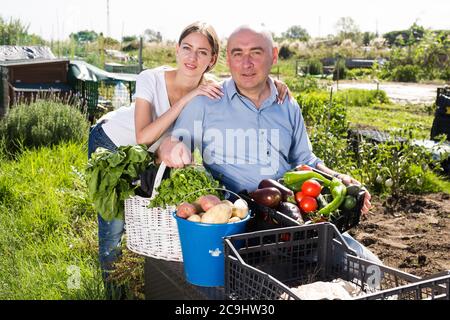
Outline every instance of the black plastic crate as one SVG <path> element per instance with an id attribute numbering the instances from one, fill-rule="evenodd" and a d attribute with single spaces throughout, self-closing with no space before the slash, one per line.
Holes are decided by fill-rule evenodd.
<path id="1" fill-rule="evenodd" d="M 330 218 L 330 222 L 335 225 L 338 230 L 342 233 L 347 231 L 359 225 L 361 218 L 361 211 L 364 205 L 365 191 L 362 191 L 356 196 L 357 202 L 356 206 L 352 209 L 341 209 L 340 215 L 337 216 L 333 215 Z"/>
<path id="2" fill-rule="evenodd" d="M 356 257 L 354 251 L 348 247 L 335 226 L 329 223 L 322 223 L 314 225 L 282 228 L 237 235 L 225 238 L 225 295 L 228 300 L 257 300 L 300 299 L 290 288 L 312 283 L 318 281 L 331 281 L 338 278 L 348 281 L 356 285 L 365 295 L 354 299 L 400 299 L 404 300 L 429 299 L 449 299 L 450 278 L 449 274 L 429 279 L 423 279 L 382 265 L 378 265 Z M 289 234 L 289 240 L 285 240 L 285 233 Z M 239 250 L 234 246 L 239 241 Z"/>

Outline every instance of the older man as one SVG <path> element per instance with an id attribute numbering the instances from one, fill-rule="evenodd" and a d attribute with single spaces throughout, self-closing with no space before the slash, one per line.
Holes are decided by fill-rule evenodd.
<path id="1" fill-rule="evenodd" d="M 181 167 L 191 163 L 191 152 L 196 148 L 202 151 L 205 167 L 230 190 L 237 192 L 244 190 L 252 191 L 256 189 L 260 181 L 267 178 L 280 178 L 287 171 L 303 164 L 309 165 L 341 179 L 346 183 L 359 183 L 347 175 L 340 174 L 326 167 L 322 160 L 314 156 L 301 112 L 296 101 L 286 99 L 281 107 L 277 104 L 277 91 L 269 75 L 271 68 L 278 60 L 278 49 L 275 47 L 270 33 L 247 26 L 241 26 L 229 36 L 227 51 L 227 61 L 233 78 L 224 81 L 223 88 L 224 96 L 216 101 L 206 97 L 196 97 L 181 113 L 172 132 L 172 136 L 163 141 L 159 150 L 159 158 L 170 167 Z M 349 245 L 362 257 L 380 263 L 378 258 L 347 234 L 344 235 Z M 370 208 L 370 195 L 367 191 L 363 212 L 367 213 Z"/>
<path id="2" fill-rule="evenodd" d="M 296 101 L 286 100 L 281 108 L 277 103 L 277 93 L 274 85 L 269 76 L 271 68 L 278 60 L 278 49 L 275 47 L 270 33 L 246 26 L 242 26 L 233 32 L 229 39 L 227 49 L 227 61 L 233 78 L 224 81 L 224 97 L 217 101 L 204 97 L 198 97 L 187 106 L 176 122 L 172 136 L 178 138 L 164 141 L 160 149 L 160 156 L 170 167 L 181 167 L 191 162 L 190 154 L 193 147 L 198 146 L 203 152 L 206 167 L 228 187 L 235 191 L 255 189 L 260 181 L 268 177 L 279 178 L 287 171 L 301 164 L 308 164 L 334 176 L 338 176 L 346 183 L 357 182 L 348 176 L 339 174 L 325 166 L 323 162 L 314 155 L 306 130 L 301 111 Z M 370 196 L 368 193 L 363 211 L 368 212 L 370 205 Z M 183 137 L 184 145 L 178 143 L 179 136 Z"/>

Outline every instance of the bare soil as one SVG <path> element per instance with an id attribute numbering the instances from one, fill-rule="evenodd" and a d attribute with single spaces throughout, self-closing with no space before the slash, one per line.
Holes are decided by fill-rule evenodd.
<path id="1" fill-rule="evenodd" d="M 421 277 L 434 274 L 446 270 L 450 270 L 450 195 L 442 193 L 425 195 L 408 195 L 393 199 L 384 200 L 376 197 L 372 199 L 373 208 L 367 218 L 362 221 L 359 226 L 350 232 L 355 238 L 377 255 L 386 265 Z"/>
<path id="2" fill-rule="evenodd" d="M 443 86 L 443 84 L 408 83 L 390 82 L 381 82 L 378 87 L 381 90 L 385 91 L 392 102 L 400 104 L 431 104 L 435 101 L 436 97 L 437 88 Z M 339 82 L 339 89 L 357 88 L 358 89 L 377 90 L 377 84 L 372 82 L 370 83 L 366 82 L 345 80 Z"/>

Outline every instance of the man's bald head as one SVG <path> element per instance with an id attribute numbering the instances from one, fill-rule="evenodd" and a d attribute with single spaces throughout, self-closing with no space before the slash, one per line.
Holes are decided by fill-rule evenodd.
<path id="1" fill-rule="evenodd" d="M 230 35 L 228 39 L 228 43 L 230 43 L 235 37 L 244 32 L 251 32 L 257 34 L 263 38 L 267 43 L 268 46 L 271 51 L 275 46 L 271 32 L 264 28 L 263 27 L 246 25 L 242 25 L 233 31 L 231 35 Z"/>
<path id="2" fill-rule="evenodd" d="M 259 99 L 254 97 L 261 97 L 263 93 L 270 93 L 270 87 L 268 84 L 269 75 L 272 67 L 278 61 L 278 48 L 274 47 L 274 43 L 271 33 L 261 28 L 244 25 L 236 29 L 230 36 L 228 40 L 227 51 L 227 62 L 233 79 L 240 93 L 253 100 L 257 106 Z"/>

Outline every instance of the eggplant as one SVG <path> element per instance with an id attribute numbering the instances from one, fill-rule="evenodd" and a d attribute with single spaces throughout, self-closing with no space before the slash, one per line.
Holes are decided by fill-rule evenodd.
<path id="1" fill-rule="evenodd" d="M 266 179 L 261 181 L 257 189 L 270 188 L 272 187 L 277 189 L 281 192 L 282 196 L 282 201 L 284 202 L 288 201 L 289 197 L 293 197 L 294 195 L 293 191 L 288 188 L 280 183 L 272 179 Z"/>
<path id="2" fill-rule="evenodd" d="M 357 197 L 360 191 L 361 191 L 361 187 L 357 185 L 352 184 L 354 185 L 351 185 L 347 186 L 347 195 L 351 195 L 352 196 Z"/>
<path id="3" fill-rule="evenodd" d="M 327 206 L 329 203 L 326 199 L 324 195 L 322 194 L 321 194 L 316 198 L 319 208 L 320 209 L 321 209 Z"/>
<path id="4" fill-rule="evenodd" d="M 269 207 L 274 209 L 278 207 L 282 200 L 282 194 L 278 189 L 273 187 L 268 187 L 270 188 L 266 188 L 258 189 L 250 194 L 251 198 L 257 203 L 264 206 Z"/>
<path id="5" fill-rule="evenodd" d="M 299 207 L 289 202 L 282 202 L 279 207 L 278 209 L 280 212 L 293 219 L 300 222 L 304 222 L 303 221 Z"/>

